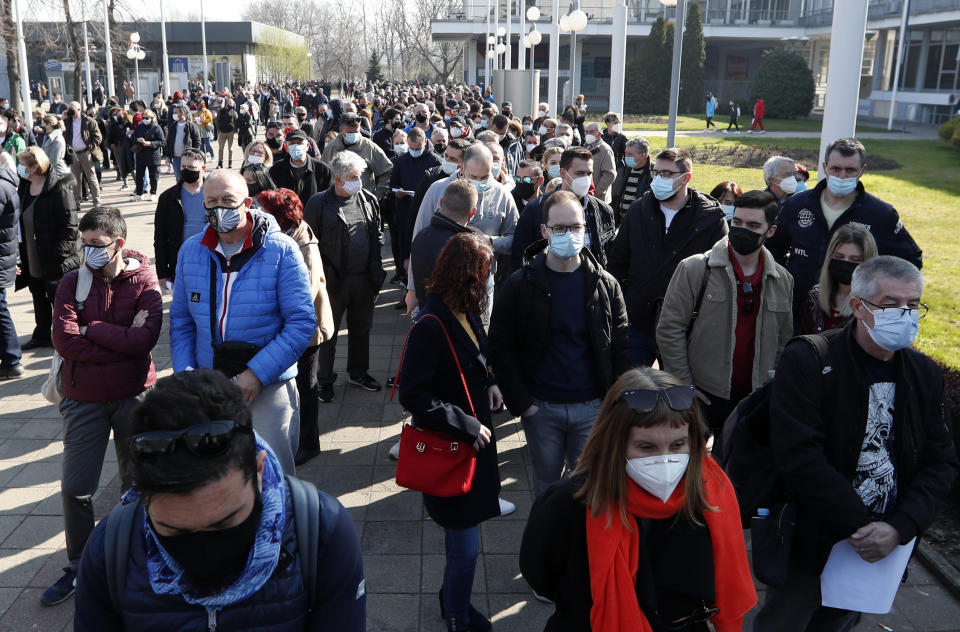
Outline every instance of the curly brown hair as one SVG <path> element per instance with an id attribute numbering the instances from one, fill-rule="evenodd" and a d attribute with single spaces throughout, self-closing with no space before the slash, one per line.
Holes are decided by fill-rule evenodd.
<path id="1" fill-rule="evenodd" d="M 426 284 L 428 292 L 438 295 L 451 310 L 464 313 L 480 314 L 486 310 L 487 300 L 487 286 L 494 255 L 486 237 L 471 233 L 459 233 L 450 239 L 441 251 L 431 275 Z"/>

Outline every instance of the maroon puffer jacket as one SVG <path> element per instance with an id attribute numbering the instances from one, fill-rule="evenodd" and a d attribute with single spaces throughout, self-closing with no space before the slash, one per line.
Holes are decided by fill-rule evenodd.
<path id="1" fill-rule="evenodd" d="M 56 350 L 63 358 L 62 382 L 65 397 L 84 402 L 112 402 L 137 395 L 156 382 L 156 373 L 150 352 L 157 343 L 162 325 L 162 301 L 157 279 L 146 256 L 133 250 L 123 250 L 124 259 L 138 261 L 140 266 L 122 271 L 112 282 L 107 282 L 101 270 L 94 271 L 91 290 L 82 310 L 77 310 L 75 294 L 79 271 L 75 269 L 63 277 L 58 286 L 54 310 L 53 339 Z M 139 310 L 146 310 L 149 314 L 143 327 L 130 327 Z M 87 326 L 85 335 L 80 334 L 80 326 Z"/>

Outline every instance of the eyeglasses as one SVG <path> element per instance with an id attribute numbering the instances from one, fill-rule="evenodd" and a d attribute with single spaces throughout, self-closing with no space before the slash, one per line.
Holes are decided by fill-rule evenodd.
<path id="1" fill-rule="evenodd" d="M 650 172 L 651 176 L 655 177 L 660 176 L 668 178 L 671 178 L 688 172 L 683 171 L 661 170 L 651 169 Z"/>
<path id="2" fill-rule="evenodd" d="M 520 183 L 533 183 L 534 179 L 532 177 L 528 176 L 514 176 L 515 182 L 519 184 Z"/>
<path id="3" fill-rule="evenodd" d="M 755 292 L 751 282 L 742 282 L 740 285 L 745 298 L 746 298 L 744 306 L 744 313 L 748 315 L 752 314 L 754 307 L 754 300 Z"/>
<path id="4" fill-rule="evenodd" d="M 585 224 L 575 224 L 567 226 L 562 225 L 552 226 L 546 226 L 552 235 L 562 235 L 568 232 L 576 233 L 578 234 L 583 232 L 585 228 Z"/>
<path id="5" fill-rule="evenodd" d="M 691 385 L 685 385 L 654 389 L 640 389 L 623 391 L 617 401 L 624 399 L 632 410 L 642 413 L 648 413 L 655 409 L 660 399 L 666 402 L 671 409 L 678 411 L 689 409 L 693 405 L 695 398 L 695 388 Z"/>
<path id="6" fill-rule="evenodd" d="M 679 631 L 687 629 L 687 627 L 697 623 L 705 623 L 713 618 L 720 612 L 719 608 L 710 606 L 703 604 L 700 608 L 688 615 L 672 621 L 666 624 L 666 629 L 672 631 Z"/>
<path id="7" fill-rule="evenodd" d="M 231 420 L 218 420 L 200 423 L 179 431 L 151 431 L 134 436 L 130 441 L 132 455 L 138 459 L 152 458 L 171 454 L 179 442 L 191 453 L 200 457 L 213 457 L 225 454 L 229 448 L 233 436 L 238 432 L 253 433 L 252 426 L 242 426 Z"/>
<path id="8" fill-rule="evenodd" d="M 882 312 L 886 310 L 892 310 L 890 311 L 900 310 L 900 316 L 910 316 L 915 309 L 919 313 L 918 320 L 922 320 L 927 315 L 929 308 L 926 304 L 920 303 L 915 307 L 905 306 L 880 306 L 860 297 L 857 297 L 864 303 Z"/>

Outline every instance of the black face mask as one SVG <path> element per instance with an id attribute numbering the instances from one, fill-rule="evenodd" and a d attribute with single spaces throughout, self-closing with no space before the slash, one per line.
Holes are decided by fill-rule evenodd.
<path id="1" fill-rule="evenodd" d="M 434 145 L 434 151 L 439 155 L 443 155 L 444 152 L 446 148 L 446 144 L 440 143 Z"/>
<path id="2" fill-rule="evenodd" d="M 418 123 L 425 123 L 427 120 L 427 115 L 420 113 L 421 114 L 417 114 L 415 118 Z"/>
<path id="3" fill-rule="evenodd" d="M 260 184 L 256 183 L 248 183 L 248 197 L 256 197 L 263 190 Z"/>
<path id="4" fill-rule="evenodd" d="M 858 262 L 849 261 L 832 258 L 828 265 L 828 272 L 831 278 L 835 283 L 849 285 L 852 280 L 852 274 L 859 264 Z"/>
<path id="5" fill-rule="evenodd" d="M 180 173 L 181 177 L 181 181 L 187 183 L 194 183 L 198 181 L 200 177 L 200 171 L 191 169 L 182 168 Z"/>
<path id="6" fill-rule="evenodd" d="M 199 594 L 206 595 L 216 594 L 231 584 L 242 572 L 254 543 L 262 511 L 262 501 L 258 491 L 254 506 L 248 518 L 236 526 L 219 530 L 190 532 L 175 536 L 163 536 L 154 532 L 159 543 L 168 554 L 183 568 L 186 580 Z"/>
<path id="7" fill-rule="evenodd" d="M 763 235 L 755 232 L 743 227 L 731 227 L 729 230 L 729 241 L 733 249 L 738 253 L 742 255 L 747 255 L 756 251 L 763 244 Z"/>
<path id="8" fill-rule="evenodd" d="M 298 114 L 297 117 L 298 121 L 302 123 L 306 118 L 306 115 L 302 114 Z"/>
<path id="9" fill-rule="evenodd" d="M 523 200 L 529 200 L 536 192 L 538 184 L 534 183 L 521 182 L 521 183 L 516 184 L 515 189 L 519 197 Z"/>
<path id="10" fill-rule="evenodd" d="M 273 137 L 266 140 L 267 145 L 272 149 L 279 149 L 282 145 L 282 139 L 279 137 Z"/>

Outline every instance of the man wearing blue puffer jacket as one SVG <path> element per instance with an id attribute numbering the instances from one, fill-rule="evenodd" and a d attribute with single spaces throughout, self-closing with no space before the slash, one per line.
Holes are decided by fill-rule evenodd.
<path id="1" fill-rule="evenodd" d="M 281 232 L 274 218 L 252 210 L 245 180 L 237 172 L 218 170 L 208 177 L 204 186 L 204 207 L 209 227 L 182 244 L 177 263 L 175 291 L 170 313 L 171 360 L 175 372 L 214 367 L 235 381 L 250 405 L 255 429 L 273 449 L 285 473 L 292 474 L 299 437 L 299 406 L 296 387 L 297 361 L 307 346 L 316 326 L 307 268 L 296 242 Z"/>
<path id="2" fill-rule="evenodd" d="M 130 473 L 134 484 L 119 506 L 96 527 L 85 547 L 79 571 L 74 622 L 75 632 L 189 632 L 269 630 L 273 632 L 364 632 L 366 593 L 360 543 L 349 513 L 335 498 L 298 479 L 284 476 L 272 450 L 252 428 L 250 410 L 240 389 L 217 372 L 203 369 L 162 378 L 131 414 Z"/>

